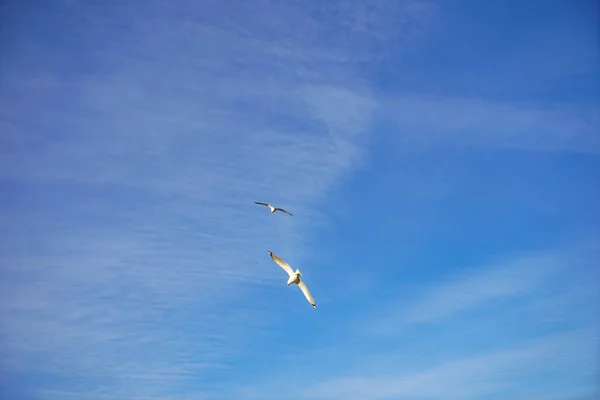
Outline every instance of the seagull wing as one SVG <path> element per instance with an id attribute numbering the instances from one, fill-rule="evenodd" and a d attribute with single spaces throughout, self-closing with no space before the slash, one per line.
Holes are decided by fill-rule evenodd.
<path id="1" fill-rule="evenodd" d="M 294 215 L 289 212 L 281 208 L 276 208 L 276 210 L 278 210 L 287 214 L 291 216 L 292 216 Z"/>
<path id="2" fill-rule="evenodd" d="M 291 267 L 285 262 L 277 256 L 270 251 L 269 250 L 269 254 L 274 261 L 282 268 L 287 272 L 290 277 L 294 276 L 295 275 Z"/>
<path id="3" fill-rule="evenodd" d="M 302 291 L 306 298 L 314 308 L 316 308 L 316 304 L 313 298 L 306 285 L 303 281 L 300 281 L 300 283 L 298 283 L 298 285 Z"/>
<path id="4" fill-rule="evenodd" d="M 268 203 L 256 202 L 256 201 L 253 203 L 260 205 L 267 206 L 268 208 L 269 204 Z"/>

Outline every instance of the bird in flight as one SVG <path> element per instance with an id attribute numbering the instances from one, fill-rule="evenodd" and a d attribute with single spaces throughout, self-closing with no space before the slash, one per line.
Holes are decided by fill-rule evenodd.
<path id="1" fill-rule="evenodd" d="M 306 285 L 299 277 L 303 275 L 298 269 L 294 272 L 290 266 L 280 258 L 274 254 L 269 250 L 269 254 L 274 261 L 283 269 L 287 272 L 290 277 L 287 282 L 288 286 L 295 282 L 299 286 L 303 293 L 306 298 L 313 307 L 316 308 L 316 304 Z"/>
<path id="2" fill-rule="evenodd" d="M 281 208 L 275 207 L 270 204 L 266 203 L 258 202 L 255 201 L 254 203 L 260 205 L 262 205 L 268 207 L 271 211 L 271 213 L 274 213 L 276 211 L 280 211 L 285 213 L 291 216 L 294 216 L 291 213 Z"/>

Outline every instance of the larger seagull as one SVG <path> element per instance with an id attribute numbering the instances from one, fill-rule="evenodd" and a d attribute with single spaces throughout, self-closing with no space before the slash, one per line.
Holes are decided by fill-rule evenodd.
<path id="1" fill-rule="evenodd" d="M 269 251 L 269 254 L 274 261 L 283 269 L 287 272 L 290 277 L 287 282 L 288 286 L 295 282 L 298 285 L 309 302 L 314 308 L 316 308 L 316 304 L 306 285 L 299 277 L 303 275 L 298 269 L 294 272 L 290 266 L 276 255 Z"/>
<path id="2" fill-rule="evenodd" d="M 269 208 L 272 214 L 273 213 L 276 211 L 280 211 L 285 213 L 291 216 L 294 216 L 291 213 L 281 208 L 275 207 L 268 203 L 256 202 L 257 201 L 253 202 L 256 204 L 265 206 Z"/>

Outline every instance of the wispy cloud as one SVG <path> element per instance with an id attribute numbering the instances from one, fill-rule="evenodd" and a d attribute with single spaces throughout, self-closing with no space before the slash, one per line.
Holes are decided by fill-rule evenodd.
<path id="1" fill-rule="evenodd" d="M 513 308 L 527 307 L 540 311 L 558 305 L 557 296 L 572 301 L 588 295 L 594 297 L 595 286 L 585 286 L 586 279 L 575 272 L 585 270 L 596 258 L 595 253 L 597 246 L 593 243 L 586 243 L 566 249 L 518 254 L 509 257 L 505 254 L 502 258 L 474 267 L 465 267 L 447 277 L 432 281 L 418 289 L 413 289 L 404 296 L 402 303 L 385 309 L 385 314 L 364 327 L 369 331 L 381 334 L 390 334 L 411 325 L 443 323 L 467 313 L 480 312 L 500 304 Z M 559 294 L 557 282 L 564 282 L 565 279 L 577 280 L 569 288 L 578 287 L 577 291 Z"/>
<path id="2" fill-rule="evenodd" d="M 591 399 L 597 389 L 595 385 L 598 346 L 596 330 L 583 330 L 566 332 L 539 338 L 515 346 L 502 348 L 440 363 L 436 362 L 424 367 L 416 367 L 410 364 L 418 355 L 396 354 L 383 354 L 377 358 L 362 360 L 354 373 L 336 372 L 333 379 L 304 372 L 308 378 L 300 385 L 291 378 L 295 371 L 279 374 L 278 379 L 240 388 L 236 396 L 252 399 L 265 398 L 277 398 L 285 393 L 291 399 L 313 398 L 318 399 L 391 399 L 405 397 L 424 399 L 436 399 L 441 397 L 453 399 L 474 399 L 484 397 L 492 399 L 499 399 L 519 395 L 525 398 L 574 398 Z M 553 378 L 553 384 L 547 379 L 543 385 L 532 384 L 540 379 Z M 284 389 L 280 382 L 289 382 Z M 570 385 L 568 390 L 563 389 L 565 384 Z"/>
<path id="3" fill-rule="evenodd" d="M 482 98 L 418 93 L 410 96 L 389 99 L 386 111 L 390 131 L 401 149 L 440 148 L 474 146 L 479 147 L 598 154 L 600 150 L 600 109 L 596 106 L 587 105 L 575 107 L 570 103 L 544 105 L 514 101 L 506 101 Z"/>
<path id="4" fill-rule="evenodd" d="M 493 398 L 503 398 L 513 390 L 518 389 L 522 378 L 533 379 L 548 373 L 561 373 L 566 380 L 573 379 L 568 372 L 574 368 L 578 371 L 587 371 L 587 379 L 594 377 L 597 358 L 597 348 L 589 344 L 595 342 L 596 331 L 576 331 L 537 340 L 521 347 L 494 352 L 450 362 L 415 373 L 376 377 L 352 376 L 314 385 L 306 389 L 304 395 L 317 399 L 336 399 L 341 398 L 356 399 L 368 397 L 374 399 L 389 399 L 401 397 L 413 397 L 427 399 L 432 399 L 441 397 L 454 399 Z M 578 396 L 592 395 L 596 387 L 583 384 L 577 394 L 571 390 L 563 395 Z M 531 395 L 557 395 L 554 387 L 548 387 L 540 391 L 536 389 Z M 556 364 L 560 365 L 560 371 L 556 370 Z M 391 371 L 395 367 L 390 365 Z"/>
<path id="5" fill-rule="evenodd" d="M 466 271 L 460 276 L 453 276 L 451 281 L 434 286 L 429 294 L 424 295 L 422 299 L 411 305 L 402 318 L 405 323 L 418 323 L 436 321 L 450 317 L 462 311 L 476 307 L 485 307 L 489 302 L 502 300 L 527 293 L 533 290 L 559 267 L 559 261 L 554 254 L 547 255 L 545 254 L 520 257 L 498 266 L 483 267 Z"/>
<path id="6" fill-rule="evenodd" d="M 0 202 L 0 370 L 6 377 L 25 372 L 58 379 L 33 389 L 42 398 L 122 398 L 175 397 L 209 398 L 218 392 L 216 384 L 264 333 L 289 322 L 290 310 L 277 297 L 282 274 L 266 255 L 272 249 L 294 265 L 306 258 L 311 229 L 327 221 L 327 214 L 318 210 L 337 183 L 367 160 L 366 148 L 382 123 L 390 124 L 413 152 L 422 143 L 454 143 L 597 152 L 597 115 L 595 109 L 556 109 L 500 103 L 483 98 L 430 97 L 420 92 L 407 96 L 385 92 L 364 77 L 364 70 L 408 51 L 415 51 L 442 9 L 432 1 L 308 4 L 304 1 L 212 2 L 151 0 L 143 8 L 117 3 L 101 6 L 66 0 L 38 7 L 10 4 L 9 42 L 3 41 L 0 108 L 0 183 L 5 190 Z M 466 283 L 449 284 L 402 316 L 407 321 L 435 320 L 479 304 L 523 293 L 546 275 L 533 267 L 522 281 L 507 272 L 490 272 Z M 290 210 L 299 217 L 273 216 L 251 203 L 255 200 L 273 202 Z M 358 272 L 346 287 L 370 290 Z M 332 384 L 314 390 L 336 390 Z M 339 292 L 331 298 L 349 298 Z M 526 266 L 522 260 L 512 271 Z"/>
<path id="7" fill-rule="evenodd" d="M 46 398 L 63 398 L 69 394 L 101 398 L 144 398 L 193 389 L 194 397 L 211 394 L 211 377 L 218 376 L 254 336 L 282 315 L 284 306 L 272 303 L 274 285 L 282 277 L 266 256 L 269 249 L 293 260 L 301 259 L 306 240 L 302 234 L 321 217 L 313 207 L 342 175 L 360 163 L 376 104 L 367 85 L 356 75 L 357 60 L 381 54 L 383 42 L 401 34 L 409 34 L 428 13 L 422 2 L 406 2 L 393 16 L 384 8 L 336 4 L 307 8 L 305 2 L 232 4 L 150 2 L 140 9 L 123 6 L 101 8 L 66 0 L 38 10 L 24 6 L 15 15 L 12 37 L 21 47 L 6 45 L 3 51 L 0 154 L 0 179 L 16 188 L 10 193 L 15 202 L 4 202 L 0 227 L 3 238 L 0 325 L 3 375 L 26 372 L 67 378 L 67 386 L 39 388 Z M 278 218 L 253 205 L 253 200 L 268 201 L 284 206 L 303 218 Z M 101 381 L 112 390 L 90 392 Z M 261 311 L 271 307 L 270 318 Z"/>
<path id="8" fill-rule="evenodd" d="M 276 398 L 284 394 L 280 382 L 289 382 L 285 392 L 289 398 L 342 399 L 392 399 L 404 397 L 424 399 L 447 398 L 457 399 L 498 398 L 572 398 L 591 399 L 597 393 L 598 357 L 598 302 L 600 298 L 594 266 L 597 261 L 597 245 L 591 242 L 559 250 L 530 253 L 455 274 L 451 279 L 424 283 L 393 306 L 384 306 L 383 312 L 391 315 L 383 317 L 374 309 L 367 309 L 368 313 L 352 313 L 339 329 L 327 328 L 336 342 L 291 358 L 287 367 L 270 379 L 242 386 L 235 396 L 247 398 Z M 293 376 L 300 374 L 304 377 L 303 385 L 295 386 Z M 348 334 L 353 327 L 366 334 L 358 338 Z M 354 354 L 353 349 L 359 345 L 363 352 Z M 336 371 L 323 376 L 323 371 Z M 336 363 L 341 358 L 345 363 Z"/>

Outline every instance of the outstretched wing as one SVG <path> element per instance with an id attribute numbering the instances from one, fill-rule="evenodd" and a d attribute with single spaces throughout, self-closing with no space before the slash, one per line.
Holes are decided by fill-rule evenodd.
<path id="1" fill-rule="evenodd" d="M 298 285 L 302 291 L 306 298 L 314 308 L 316 308 L 316 304 L 306 285 L 303 281 L 300 281 L 300 283 L 298 283 Z"/>
<path id="2" fill-rule="evenodd" d="M 277 256 L 270 251 L 269 250 L 269 254 L 274 261 L 282 268 L 287 272 L 290 277 L 294 276 L 295 275 L 291 267 L 285 262 Z"/>
<path id="3" fill-rule="evenodd" d="M 269 204 L 268 203 L 256 202 L 256 201 L 253 203 L 260 205 L 267 206 L 268 208 Z"/>
<path id="4" fill-rule="evenodd" d="M 276 210 L 278 210 L 287 214 L 291 216 L 292 216 L 294 215 L 289 212 L 281 208 L 276 208 Z"/>

